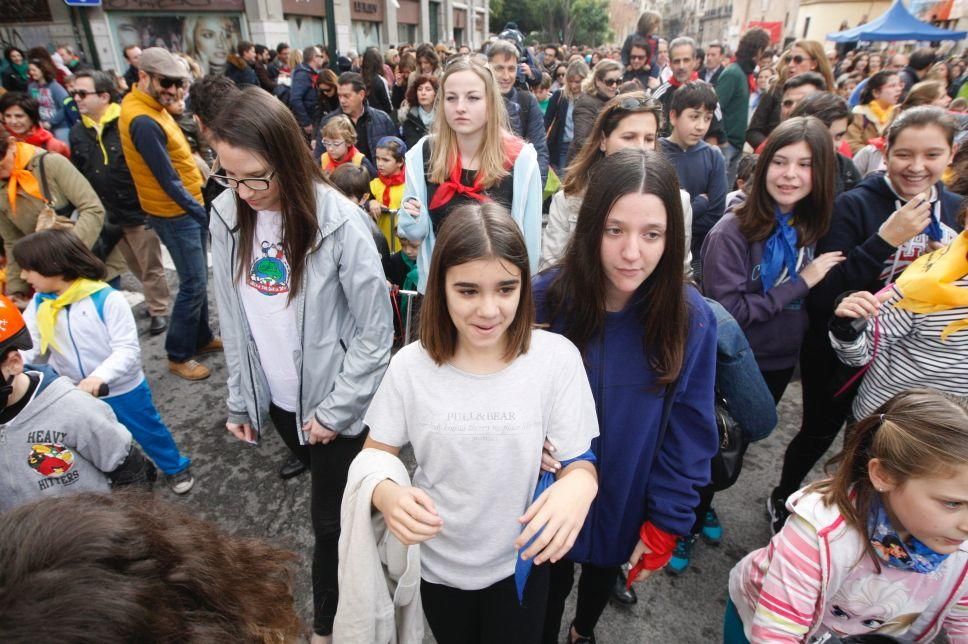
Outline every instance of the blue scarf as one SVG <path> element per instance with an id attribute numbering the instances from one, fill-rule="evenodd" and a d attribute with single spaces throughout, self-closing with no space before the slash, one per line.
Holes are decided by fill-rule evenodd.
<path id="1" fill-rule="evenodd" d="M 937 553 L 911 535 L 906 543 L 900 538 L 891 524 L 885 508 L 879 496 L 877 496 L 871 508 L 868 520 L 868 531 L 871 543 L 880 560 L 892 568 L 920 573 L 929 573 L 935 571 L 949 556 Z"/>
<path id="2" fill-rule="evenodd" d="M 798 235 L 796 229 L 791 225 L 792 213 L 782 214 L 777 206 L 775 210 L 776 226 L 772 235 L 766 241 L 760 267 L 760 277 L 764 294 L 774 287 L 781 274 L 783 267 L 786 267 L 790 279 L 794 279 L 797 274 L 798 244 Z"/>

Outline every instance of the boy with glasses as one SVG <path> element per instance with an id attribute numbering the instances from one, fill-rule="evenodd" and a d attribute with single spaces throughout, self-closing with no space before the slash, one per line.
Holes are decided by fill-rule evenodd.
<path id="1" fill-rule="evenodd" d="M 165 344 L 171 373 L 191 381 L 208 378 L 210 370 L 195 360 L 197 356 L 223 350 L 221 339 L 214 336 L 209 325 L 207 287 L 207 258 L 208 216 L 203 204 L 201 175 L 184 134 L 165 107 L 183 99 L 188 77 L 187 69 L 167 50 L 154 46 L 141 54 L 138 85 L 122 100 L 120 118 L 121 141 L 126 162 L 131 172 L 141 208 L 149 215 L 150 224 L 168 249 L 176 268 L 180 284 L 172 312 Z"/>

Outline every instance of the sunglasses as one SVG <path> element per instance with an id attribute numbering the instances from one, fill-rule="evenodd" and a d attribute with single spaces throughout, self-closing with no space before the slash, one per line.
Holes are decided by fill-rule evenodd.
<path id="1" fill-rule="evenodd" d="M 85 90 L 75 89 L 70 92 L 70 95 L 75 98 L 79 98 L 80 100 L 84 100 L 89 96 L 98 94 L 98 92 L 93 92 Z"/>
<path id="2" fill-rule="evenodd" d="M 163 89 L 169 89 L 173 87 L 176 87 L 180 89 L 184 87 L 185 83 L 185 80 L 180 78 L 173 78 L 162 76 L 158 76 L 154 76 L 154 78 L 158 80 L 159 83 Z"/>
<path id="3" fill-rule="evenodd" d="M 643 108 L 656 109 L 661 109 L 661 105 L 657 100 L 650 97 L 639 98 L 637 97 L 627 96 L 618 101 L 615 107 L 616 110 L 633 111 Z"/>
<path id="4" fill-rule="evenodd" d="M 643 55 L 630 55 L 629 58 L 631 60 L 645 60 L 647 56 Z"/>
<path id="5" fill-rule="evenodd" d="M 607 86 L 610 87 L 616 87 L 621 81 L 621 79 L 602 79 L 601 82 Z"/>
<path id="6" fill-rule="evenodd" d="M 786 62 L 788 63 L 792 62 L 797 65 L 801 64 L 807 60 L 812 60 L 812 57 L 800 55 L 799 54 L 792 56 L 786 56 Z"/>

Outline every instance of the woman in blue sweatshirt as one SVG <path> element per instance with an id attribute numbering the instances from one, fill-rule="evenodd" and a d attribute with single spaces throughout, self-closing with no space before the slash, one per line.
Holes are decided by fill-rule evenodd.
<path id="1" fill-rule="evenodd" d="M 843 252 L 847 260 L 834 267 L 808 298 L 809 327 L 799 359 L 803 391 L 803 418 L 801 428 L 786 450 L 780 482 L 770 495 L 769 503 L 775 532 L 786 520 L 785 498 L 800 488 L 804 478 L 832 444 L 850 413 L 853 391 L 835 395 L 846 378 L 828 339 L 828 324 L 839 297 L 846 292 L 860 290 L 875 293 L 891 283 L 921 255 L 951 242 L 964 225 L 955 220 L 963 197 L 948 191 L 940 180 L 954 153 L 955 120 L 939 107 L 923 106 L 903 111 L 886 130 L 886 173 L 872 173 L 855 188 L 836 197 L 829 232 L 817 242 L 817 252 Z"/>
<path id="2" fill-rule="evenodd" d="M 683 282 L 682 269 L 685 253 L 683 214 L 675 171 L 670 164 L 654 152 L 628 148 L 600 161 L 582 204 L 575 232 L 559 266 L 537 276 L 534 285 L 538 321 L 569 338 L 582 352 L 598 412 L 600 436 L 591 443 L 599 466 L 600 492 L 567 559 L 553 564 L 543 642 L 557 642 L 565 600 L 573 584 L 574 563 L 583 564 L 576 613 L 569 635 L 572 642 L 593 642 L 593 629 L 605 607 L 623 562 L 632 565 L 631 581 L 642 580 L 669 561 L 676 537 L 690 533 L 699 489 L 709 481 L 711 459 L 717 448 L 717 432 L 712 411 L 716 356 L 716 318 L 697 291 Z M 667 431 L 658 446 L 664 408 L 669 409 Z"/>

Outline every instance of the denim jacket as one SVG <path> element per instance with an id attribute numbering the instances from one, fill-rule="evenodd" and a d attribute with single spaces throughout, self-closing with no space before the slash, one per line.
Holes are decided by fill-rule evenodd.
<path id="1" fill-rule="evenodd" d="M 768 437 L 777 424 L 778 419 L 772 395 L 761 374 L 746 336 L 736 321 L 724 307 L 714 300 L 705 298 L 717 319 L 717 363 L 716 390 L 727 401 L 730 413 L 752 443 Z"/>

